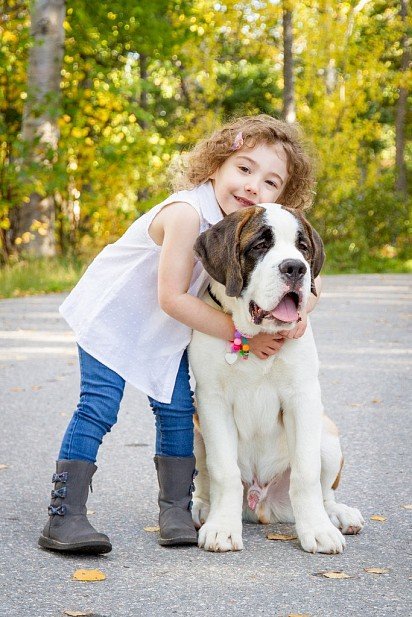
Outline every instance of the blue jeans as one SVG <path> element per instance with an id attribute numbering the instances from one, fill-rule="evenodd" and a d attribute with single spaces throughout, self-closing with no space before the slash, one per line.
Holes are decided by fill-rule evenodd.
<path id="1" fill-rule="evenodd" d="M 125 382 L 123 378 L 91 356 L 78 346 L 81 378 L 80 400 L 64 435 L 58 460 L 85 460 L 93 463 L 96 461 L 98 449 L 105 435 L 116 422 L 121 400 L 124 392 Z M 193 393 L 190 388 L 187 350 L 185 351 L 180 364 L 170 405 L 148 398 L 156 419 L 156 455 L 186 457 L 193 456 Z"/>

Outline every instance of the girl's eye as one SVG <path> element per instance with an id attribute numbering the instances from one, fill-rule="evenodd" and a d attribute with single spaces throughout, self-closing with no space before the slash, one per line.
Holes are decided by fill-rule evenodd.
<path id="1" fill-rule="evenodd" d="M 273 187 L 276 188 L 278 188 L 276 183 L 272 181 L 267 181 L 267 185 L 268 184 Z"/>
<path id="2" fill-rule="evenodd" d="M 244 166 L 240 166 L 239 169 L 243 172 L 249 172 L 249 168 L 248 168 Z"/>

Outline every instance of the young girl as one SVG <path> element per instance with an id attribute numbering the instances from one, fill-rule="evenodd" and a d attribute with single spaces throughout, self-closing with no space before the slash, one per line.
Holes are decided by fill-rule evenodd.
<path id="1" fill-rule="evenodd" d="M 156 419 L 156 466 L 159 484 L 160 528 L 160 545 L 197 544 L 197 534 L 191 518 L 190 505 L 195 463 L 193 452 L 193 395 L 189 382 L 187 350 L 193 329 L 227 340 L 233 339 L 234 325 L 229 315 L 216 310 L 199 299 L 208 283 L 208 277 L 192 250 L 198 235 L 230 212 L 262 202 L 276 202 L 300 209 L 310 205 L 313 183 L 311 165 L 302 145 L 296 128 L 266 115 L 240 118 L 226 125 L 196 147 L 187 159 L 186 167 L 178 180 L 184 189 L 175 193 L 136 221 L 118 241 L 106 247 L 96 258 L 60 308 L 60 312 L 75 332 L 79 353 L 81 380 L 80 400 L 64 436 L 58 457 L 48 521 L 38 542 L 47 549 L 71 552 L 104 553 L 112 549 L 109 538 L 92 527 L 86 516 L 86 503 L 99 447 L 104 436 L 115 424 L 126 381 L 146 393 Z M 250 351 L 263 360 L 280 350 L 284 336 L 261 333 L 250 340 Z M 302 336 L 306 325 L 306 316 L 301 314 L 302 322 L 289 336 Z M 314 295 L 306 310 L 312 310 L 316 300 Z"/>

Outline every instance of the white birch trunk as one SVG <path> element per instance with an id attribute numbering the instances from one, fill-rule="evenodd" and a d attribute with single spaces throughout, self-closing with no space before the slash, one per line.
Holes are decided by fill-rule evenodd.
<path id="1" fill-rule="evenodd" d="M 33 4 L 31 27 L 31 34 L 33 38 L 33 46 L 30 53 L 28 71 L 28 95 L 23 117 L 22 136 L 27 148 L 27 163 L 34 161 L 46 168 L 52 166 L 52 159 L 57 148 L 59 135 L 56 112 L 60 98 L 60 88 L 61 70 L 64 47 L 64 32 L 63 23 L 65 16 L 65 0 L 35 0 Z M 16 243 L 18 247 L 36 256 L 55 255 L 54 224 L 55 220 L 53 196 L 42 196 L 34 192 L 30 196 L 30 202 L 19 207 L 16 212 L 16 229 L 15 237 L 20 238 Z"/>
<path id="2" fill-rule="evenodd" d="M 293 24 L 292 26 L 293 13 L 292 9 L 293 3 L 286 1 L 283 4 L 283 54 L 284 58 L 283 63 L 284 91 L 283 89 L 283 116 L 286 122 L 293 123 L 296 119 L 295 103 L 294 84 L 293 61 Z"/>
<path id="3" fill-rule="evenodd" d="M 395 187 L 397 192 L 406 200 L 408 196 L 408 192 L 405 157 L 405 137 L 407 109 L 408 90 L 406 84 L 402 83 L 399 88 L 399 95 L 396 107 L 395 123 L 396 139 L 396 162 L 395 166 L 396 170 L 396 176 Z M 401 76 L 405 75 L 409 67 L 410 61 L 410 45 L 406 31 L 407 16 L 407 5 L 406 0 L 401 0 L 400 15 L 405 29 L 405 33 L 402 37 L 401 42 L 402 53 L 401 72 Z"/>

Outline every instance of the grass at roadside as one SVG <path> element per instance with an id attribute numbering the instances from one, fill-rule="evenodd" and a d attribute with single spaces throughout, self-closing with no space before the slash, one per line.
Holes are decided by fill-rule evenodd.
<path id="1" fill-rule="evenodd" d="M 68 291 L 76 284 L 88 265 L 85 261 L 60 257 L 39 259 L 23 260 L 10 265 L 0 267 L 0 298 L 9 298 L 48 293 Z M 346 264 L 343 266 L 332 259 L 328 252 L 328 258 L 322 273 L 326 274 L 381 273 L 403 273 L 412 272 L 412 260 L 406 261 L 384 258 L 378 260 L 364 259 L 350 265 Z"/>
<path id="2" fill-rule="evenodd" d="M 328 251 L 325 266 L 322 270 L 322 274 L 361 274 L 384 273 L 391 274 L 412 273 L 412 259 L 408 260 L 404 260 L 396 258 L 372 258 L 366 255 L 352 262 L 349 260 L 333 259 L 333 254 L 331 257 Z"/>
<path id="3" fill-rule="evenodd" d="M 54 258 L 48 258 L 24 260 L 9 265 L 5 265 L 0 268 L 0 298 L 7 298 L 66 291 L 71 289 L 78 280 L 86 268 L 86 263 L 79 260 L 58 257 Z"/>

